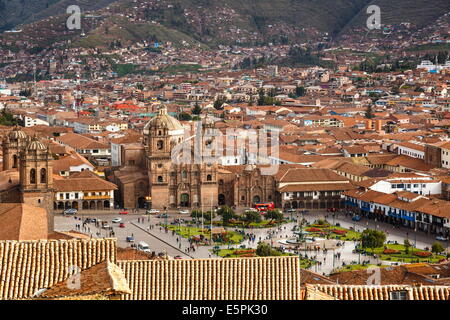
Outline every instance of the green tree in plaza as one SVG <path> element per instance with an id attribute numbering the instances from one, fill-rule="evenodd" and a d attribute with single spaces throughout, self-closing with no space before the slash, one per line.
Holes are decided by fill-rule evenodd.
<path id="1" fill-rule="evenodd" d="M 438 254 L 444 251 L 445 249 L 441 243 L 437 241 L 433 243 L 431 250 L 434 254 Z"/>
<path id="2" fill-rule="evenodd" d="M 195 115 L 200 115 L 202 111 L 202 109 L 198 104 L 196 101 L 194 108 L 192 110 L 192 114 Z"/>
<path id="3" fill-rule="evenodd" d="M 226 206 L 222 206 L 217 210 L 217 214 L 222 217 L 223 225 L 224 225 L 228 224 L 229 220 L 233 219 L 236 215 L 235 213 L 230 207 Z"/>
<path id="4" fill-rule="evenodd" d="M 256 255 L 261 257 L 272 256 L 279 256 L 282 254 L 277 250 L 272 248 L 269 244 L 261 242 L 260 242 L 257 247 L 256 251 Z"/>
<path id="5" fill-rule="evenodd" d="M 201 221 L 201 220 L 203 216 L 204 221 L 210 221 L 211 219 L 211 211 L 203 212 L 203 214 L 202 215 L 202 211 L 197 209 L 193 209 L 195 210 L 192 210 L 190 217 L 191 215 L 191 217 L 196 219 L 196 221 Z M 212 216 L 213 220 L 215 218 L 215 214 L 213 213 L 212 212 Z"/>
<path id="6" fill-rule="evenodd" d="M 184 121 L 188 121 L 192 120 L 192 119 L 191 115 L 185 112 L 181 112 L 178 116 L 179 120 Z"/>
<path id="7" fill-rule="evenodd" d="M 283 218 L 283 214 L 277 209 L 273 210 L 268 210 L 265 215 L 265 219 L 268 220 L 270 219 L 271 223 L 273 220 L 277 221 L 281 221 Z"/>
<path id="8" fill-rule="evenodd" d="M 298 97 L 304 96 L 306 92 L 305 88 L 302 86 L 297 86 L 295 90 L 295 95 Z"/>
<path id="9" fill-rule="evenodd" d="M 248 225 L 253 222 L 258 223 L 262 221 L 262 218 L 260 213 L 256 211 L 246 211 L 244 214 L 244 218 Z"/>
<path id="10" fill-rule="evenodd" d="M 411 244 L 409 240 L 407 239 L 404 240 L 405 254 L 409 254 L 409 250 L 411 246 Z"/>
<path id="11" fill-rule="evenodd" d="M 364 248 L 369 248 L 373 250 L 373 249 L 378 248 L 383 246 L 385 241 L 386 241 L 386 235 L 384 232 L 377 230 L 369 229 L 365 229 L 367 230 L 364 230 L 361 236 L 361 246 Z"/>
<path id="12" fill-rule="evenodd" d="M 6 109 L 3 109 L 0 113 L 0 125 L 10 126 L 17 125 L 18 123 L 17 119 Z"/>
<path id="13" fill-rule="evenodd" d="M 373 118 L 374 116 L 372 110 L 372 106 L 370 103 L 367 107 L 365 114 L 365 117 L 369 119 Z"/>
<path id="14" fill-rule="evenodd" d="M 213 105 L 215 109 L 220 110 L 224 109 L 223 108 L 222 105 L 223 105 L 225 101 L 223 99 L 219 99 L 215 101 L 214 100 L 214 105 Z"/>

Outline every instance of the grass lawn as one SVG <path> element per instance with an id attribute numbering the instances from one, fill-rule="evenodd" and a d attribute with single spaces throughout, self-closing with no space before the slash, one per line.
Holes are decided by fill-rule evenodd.
<path id="1" fill-rule="evenodd" d="M 386 254 L 383 253 L 384 247 L 374 249 L 374 253 L 379 256 L 379 260 L 398 262 L 412 263 L 421 262 L 425 262 L 436 263 L 445 258 L 445 256 L 441 255 L 437 255 L 433 254 L 432 256 L 428 257 L 420 257 L 410 252 L 427 252 L 424 250 L 417 249 L 411 247 L 408 254 L 405 253 L 405 246 L 401 244 L 386 244 L 385 246 L 386 248 L 400 251 L 400 253 Z M 370 248 L 367 252 L 373 252 Z"/>
<path id="2" fill-rule="evenodd" d="M 303 232 L 304 231 L 308 232 L 310 236 L 320 238 L 326 238 L 328 235 L 328 239 L 335 239 L 343 241 L 352 241 L 359 240 L 361 233 L 351 230 L 340 227 L 337 227 L 329 224 L 323 225 L 312 224 L 303 228 Z M 316 228 L 321 230 L 319 231 L 307 231 L 311 228 Z M 333 230 L 346 232 L 341 234 L 334 233 Z"/>
<path id="3" fill-rule="evenodd" d="M 189 238 L 192 236 L 196 236 L 203 235 L 206 239 L 210 239 L 211 234 L 209 229 L 204 228 L 183 226 L 169 225 L 168 228 L 169 230 L 174 231 L 179 235 L 184 238 Z M 227 231 L 226 234 L 230 241 L 230 242 L 235 244 L 238 243 L 242 242 L 243 238 L 243 235 L 234 231 Z"/>

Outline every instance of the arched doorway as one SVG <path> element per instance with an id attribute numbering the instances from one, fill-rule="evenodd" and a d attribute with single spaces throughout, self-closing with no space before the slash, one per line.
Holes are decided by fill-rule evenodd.
<path id="1" fill-rule="evenodd" d="M 91 210 L 95 210 L 96 208 L 96 206 L 95 201 L 90 201 L 89 208 Z"/>
<path id="2" fill-rule="evenodd" d="M 77 209 L 78 211 L 78 202 L 74 201 L 73 203 L 72 201 L 72 207 L 73 209 Z"/>
<path id="3" fill-rule="evenodd" d="M 109 209 L 110 207 L 110 201 L 106 200 L 104 202 L 104 207 L 105 209 Z"/>
<path id="4" fill-rule="evenodd" d="M 145 197 L 139 197 L 137 201 L 138 208 L 145 208 Z"/>
<path id="5" fill-rule="evenodd" d="M 71 207 L 70 203 L 68 202 L 67 201 L 64 205 L 65 210 L 66 209 L 70 209 Z"/>
<path id="6" fill-rule="evenodd" d="M 256 204 L 261 202 L 261 199 L 259 195 L 255 195 L 253 198 L 253 204 Z"/>
<path id="7" fill-rule="evenodd" d="M 103 201 L 97 201 L 97 205 L 96 203 L 97 207 L 98 210 L 103 210 L 104 209 L 103 206 Z"/>
<path id="8" fill-rule="evenodd" d="M 189 204 L 189 194 L 185 193 L 183 193 L 182 195 L 181 193 L 180 202 L 180 206 L 183 207 L 187 207 L 191 206 Z"/>
<path id="9" fill-rule="evenodd" d="M 87 201 L 83 201 L 82 205 L 82 209 L 84 210 L 88 210 L 89 208 L 89 203 Z"/>
<path id="10" fill-rule="evenodd" d="M 292 209 L 297 209 L 298 208 L 298 204 L 297 201 L 293 201 L 292 204 Z"/>
<path id="11" fill-rule="evenodd" d="M 218 205 L 221 206 L 225 205 L 225 195 L 223 194 L 219 194 L 218 197 Z"/>
<path id="12" fill-rule="evenodd" d="M 63 202 L 59 202 L 58 205 L 58 209 L 63 210 L 64 208 L 64 203 Z"/>

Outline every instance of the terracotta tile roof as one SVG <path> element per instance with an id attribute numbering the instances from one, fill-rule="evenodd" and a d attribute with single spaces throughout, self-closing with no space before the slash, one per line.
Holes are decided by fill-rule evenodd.
<path id="1" fill-rule="evenodd" d="M 119 188 L 114 184 L 101 178 L 94 173 L 88 170 L 83 170 L 85 171 L 75 173 L 67 178 L 59 179 L 54 179 L 54 186 L 55 190 L 59 192 L 78 191 L 101 191 L 116 190 Z"/>
<path id="2" fill-rule="evenodd" d="M 32 297 L 38 290 L 51 287 L 57 283 L 67 279 L 71 266 L 78 266 L 83 270 L 106 260 L 115 262 L 116 252 L 116 239 L 99 239 L 81 240 L 78 239 L 74 240 L 10 241 L 0 241 L 0 300 L 5 299 L 24 299 Z"/>
<path id="3" fill-rule="evenodd" d="M 300 269 L 298 257 L 265 257 L 263 258 L 243 258 L 153 261 L 124 261 L 118 262 L 118 266 L 123 270 L 133 294 L 121 297 L 126 300 L 248 300 L 252 299 L 265 300 L 298 300 L 300 296 L 300 288 L 299 281 Z"/>
<path id="4" fill-rule="evenodd" d="M 382 285 L 378 286 L 358 285 L 326 285 L 318 284 L 313 286 L 315 288 L 326 294 L 341 300 L 391 300 L 390 293 L 394 291 L 407 291 L 409 300 L 450 300 L 450 286 L 420 286 L 396 285 Z"/>
<path id="5" fill-rule="evenodd" d="M 79 134 L 73 133 L 68 133 L 56 138 L 59 142 L 60 142 L 66 145 L 68 145 L 74 148 L 75 149 L 81 150 L 92 149 L 109 149 L 109 145 L 101 143 L 95 140 Z"/>
<path id="6" fill-rule="evenodd" d="M 284 175 L 280 178 L 280 182 L 298 182 L 296 183 L 305 182 L 318 182 L 341 181 L 349 181 L 344 177 L 337 174 L 330 169 L 314 168 L 301 168 L 297 169 L 290 169 L 284 173 Z"/>
<path id="7" fill-rule="evenodd" d="M 56 284 L 36 297 L 39 299 L 52 299 L 64 297 L 95 295 L 107 295 L 130 294 L 132 293 L 129 287 L 122 270 L 115 264 L 109 261 L 105 261 L 84 270 L 79 273 L 79 287 L 69 288 L 66 279 Z"/>
<path id="8" fill-rule="evenodd" d="M 334 284 L 336 283 L 329 278 L 314 272 L 305 269 L 301 269 L 301 285 L 310 284 Z"/>
<path id="9" fill-rule="evenodd" d="M 32 240 L 47 239 L 48 233 L 48 228 L 47 211 L 44 209 L 21 203 L 2 203 L 0 206 L 0 219 L 1 223 L 0 228 L 0 240 Z"/>

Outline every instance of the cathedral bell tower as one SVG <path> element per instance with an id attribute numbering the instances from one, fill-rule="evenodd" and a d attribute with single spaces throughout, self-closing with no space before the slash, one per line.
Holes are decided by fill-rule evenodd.
<path id="1" fill-rule="evenodd" d="M 20 190 L 23 203 L 43 208 L 50 212 L 53 206 L 53 195 L 54 197 L 53 180 L 52 155 L 47 147 L 36 138 L 38 137 L 33 137 L 28 143 L 20 155 L 20 168 L 19 172 L 20 186 Z"/>
<path id="2" fill-rule="evenodd" d="M 174 175 L 171 154 L 174 147 L 179 143 L 181 143 L 184 135 L 184 128 L 179 121 L 167 113 L 167 109 L 163 106 L 159 110 L 157 115 L 148 122 L 144 128 L 144 139 L 146 152 L 148 176 L 149 176 L 150 195 L 152 199 L 152 206 L 159 208 L 168 207 L 175 202 L 176 193 Z"/>
<path id="3" fill-rule="evenodd" d="M 3 158 L 3 170 L 19 169 L 19 160 L 21 151 L 25 149 L 27 142 L 28 136 L 16 126 L 7 136 L 2 142 Z"/>

